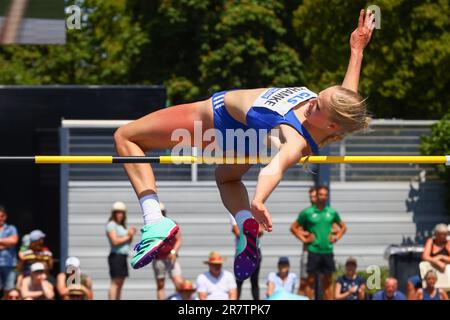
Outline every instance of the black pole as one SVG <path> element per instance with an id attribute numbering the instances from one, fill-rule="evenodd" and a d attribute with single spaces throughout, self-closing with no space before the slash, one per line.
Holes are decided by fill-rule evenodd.
<path id="1" fill-rule="evenodd" d="M 35 161 L 35 157 L 33 156 L 24 157 L 18 156 L 7 156 L 5 157 L 0 157 L 0 162 L 10 163 L 23 162 L 33 162 Z"/>
<path id="2" fill-rule="evenodd" d="M 112 163 L 160 163 L 160 158 L 159 156 L 155 157 L 132 156 L 128 157 L 113 157 Z"/>

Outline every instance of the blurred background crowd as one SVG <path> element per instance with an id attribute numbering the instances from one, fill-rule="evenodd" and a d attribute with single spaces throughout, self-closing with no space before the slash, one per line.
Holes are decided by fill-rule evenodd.
<path id="1" fill-rule="evenodd" d="M 311 206 L 302 210 L 292 224 L 290 229 L 293 236 L 299 240 L 299 257 L 280 256 L 277 264 L 267 276 L 264 289 L 259 287 L 259 267 L 249 280 L 251 284 L 251 293 L 254 300 L 268 299 L 306 300 L 319 298 L 315 290 L 319 290 L 323 299 L 332 300 L 448 300 L 446 290 L 450 290 L 448 279 L 450 272 L 450 225 L 442 224 L 436 225 L 432 236 L 425 241 L 420 268 L 420 273 L 409 278 L 405 292 L 398 291 L 398 281 L 393 277 L 384 277 L 382 287 L 377 290 L 370 288 L 368 273 L 358 269 L 358 262 L 354 257 L 348 257 L 342 270 L 337 270 L 333 252 L 333 244 L 345 236 L 347 228 L 345 223 L 334 209 L 327 205 L 329 188 L 324 187 L 312 187 L 309 191 Z M 16 227 L 7 223 L 8 213 L 4 207 L 0 207 L 0 288 L 4 300 L 12 300 L 93 299 L 93 279 L 82 272 L 82 263 L 78 257 L 68 257 L 65 262 L 65 272 L 55 273 L 53 253 L 45 244 L 46 234 L 40 230 L 34 230 L 28 234 L 20 236 Z M 204 273 L 198 275 L 197 279 L 185 279 L 182 274 L 182 268 L 177 258 L 182 248 L 182 231 L 179 231 L 174 239 L 162 247 L 152 264 L 157 287 L 156 298 L 174 300 L 210 299 L 231 300 L 239 300 L 243 282 L 237 281 L 232 273 L 223 268 L 224 259 L 218 251 L 212 251 L 204 262 L 207 266 Z M 108 296 L 111 300 L 121 299 L 122 288 L 128 276 L 128 257 L 136 228 L 127 226 L 127 208 L 124 202 L 118 201 L 112 204 L 111 214 L 105 225 L 105 233 L 110 245 L 110 251 L 105 263 L 108 267 L 111 280 Z M 230 214 L 230 234 L 237 240 L 240 232 L 234 219 Z M 300 259 L 300 271 L 290 269 L 290 259 Z M 166 278 L 173 282 L 175 292 L 166 292 L 165 285 Z M 161 202 L 162 211 L 165 216 L 168 210 Z M 264 235 L 263 227 L 260 227 L 260 236 Z M 439 278 L 443 286 L 436 286 Z"/>

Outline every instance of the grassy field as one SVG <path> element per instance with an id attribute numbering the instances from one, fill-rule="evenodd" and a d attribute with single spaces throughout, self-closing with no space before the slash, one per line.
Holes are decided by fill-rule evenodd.
<path id="1" fill-rule="evenodd" d="M 25 16 L 27 18 L 33 18 L 56 19 L 64 19 L 65 16 L 64 11 L 64 0 L 29 0 Z M 3 0 L 0 3 L 0 16 L 5 16 L 10 5 L 11 1 Z"/>

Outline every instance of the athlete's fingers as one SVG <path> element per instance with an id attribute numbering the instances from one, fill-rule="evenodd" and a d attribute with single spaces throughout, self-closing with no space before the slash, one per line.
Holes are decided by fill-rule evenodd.
<path id="1" fill-rule="evenodd" d="M 272 222 L 271 217 L 268 211 L 266 213 L 266 219 L 267 231 L 270 232 L 272 231 Z"/>
<path id="2" fill-rule="evenodd" d="M 262 220 L 262 224 L 264 228 L 268 233 L 270 229 L 269 221 L 268 221 L 266 216 L 264 216 L 264 218 Z"/>
<path id="3" fill-rule="evenodd" d="M 358 27 L 362 27 L 363 26 L 364 18 L 364 10 L 363 8 L 360 12 L 360 13 L 358 21 Z"/>
<path id="4" fill-rule="evenodd" d="M 373 30 L 375 26 L 375 22 L 374 24 L 375 19 L 375 15 L 371 13 L 367 20 L 366 21 L 366 26 L 371 30 Z"/>
<path id="5" fill-rule="evenodd" d="M 371 14 L 372 16 L 372 11 L 370 10 L 366 10 L 365 22 L 366 21 L 370 18 Z"/>

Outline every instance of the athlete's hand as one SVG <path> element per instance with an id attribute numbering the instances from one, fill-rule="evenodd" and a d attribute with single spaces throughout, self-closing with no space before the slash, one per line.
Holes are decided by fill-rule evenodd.
<path id="1" fill-rule="evenodd" d="M 272 230 L 272 220 L 270 214 L 265 205 L 261 202 L 257 202 L 253 201 L 251 205 L 251 212 L 253 216 L 258 223 L 262 225 L 267 232 L 271 232 Z"/>
<path id="2" fill-rule="evenodd" d="M 376 16 L 369 9 L 365 14 L 363 8 L 360 12 L 358 23 L 358 27 L 352 32 L 350 39 L 350 46 L 352 51 L 362 52 L 369 42 L 371 38 L 373 31 L 375 27 L 374 21 Z"/>

